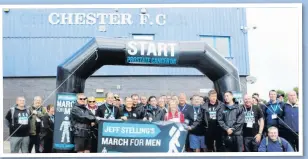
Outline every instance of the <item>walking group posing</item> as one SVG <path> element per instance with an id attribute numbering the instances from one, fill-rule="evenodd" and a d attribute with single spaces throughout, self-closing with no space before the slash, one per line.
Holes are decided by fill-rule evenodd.
<path id="1" fill-rule="evenodd" d="M 233 99 L 233 93 L 229 91 L 225 92 L 223 102 L 219 101 L 215 90 L 210 90 L 207 97 L 195 95 L 190 98 L 190 105 L 187 101 L 186 96 L 183 92 L 178 96 L 167 96 L 163 95 L 158 98 L 154 96 L 147 97 L 134 94 L 124 99 L 124 104 L 118 95 L 111 93 L 106 93 L 106 102 L 99 106 L 94 97 L 87 97 L 82 93 L 77 94 L 77 100 L 71 111 L 70 118 L 72 129 L 73 139 L 75 146 L 75 152 L 80 153 L 93 153 L 97 152 L 98 138 L 97 140 L 99 119 L 107 119 L 111 120 L 115 119 L 128 120 L 133 119 L 153 122 L 158 121 L 169 121 L 178 122 L 186 125 L 188 132 L 185 148 L 185 152 L 291 152 L 298 151 L 298 101 L 296 92 L 292 91 L 288 93 L 288 102 L 283 102 L 277 99 L 277 93 L 273 90 L 269 92 L 270 101 L 265 104 L 259 102 L 259 94 L 252 94 L 254 96 L 244 95 L 244 105 L 240 105 Z M 24 98 L 18 98 L 15 109 L 10 109 L 6 116 L 11 136 L 11 152 L 19 153 L 20 146 L 23 153 L 30 152 L 34 144 L 36 152 L 52 152 L 52 143 L 54 116 L 54 110 L 51 104 L 46 109 L 34 101 L 33 109 L 29 109 L 24 108 Z M 32 114 L 29 119 L 29 114 Z"/>

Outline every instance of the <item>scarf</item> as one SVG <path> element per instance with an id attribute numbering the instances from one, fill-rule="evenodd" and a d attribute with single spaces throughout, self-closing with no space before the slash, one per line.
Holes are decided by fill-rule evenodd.
<path id="1" fill-rule="evenodd" d="M 180 112 L 176 111 L 174 116 L 173 117 L 172 112 L 169 112 L 168 115 L 168 121 L 170 119 L 177 118 L 181 118 L 179 117 L 179 113 Z"/>
<path id="2" fill-rule="evenodd" d="M 97 105 L 93 106 L 95 107 L 93 108 L 88 105 L 85 107 L 89 110 L 95 115 L 95 113 L 98 108 L 98 106 Z"/>

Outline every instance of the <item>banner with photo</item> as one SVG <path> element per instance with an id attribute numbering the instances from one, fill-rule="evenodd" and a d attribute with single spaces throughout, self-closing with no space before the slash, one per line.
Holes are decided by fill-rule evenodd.
<path id="1" fill-rule="evenodd" d="M 155 152 L 178 153 L 184 151 L 185 143 L 187 135 L 187 131 L 181 123 L 167 122 L 169 121 L 153 122 L 133 120 L 124 121 L 116 120 L 102 120 L 99 125 L 98 146 L 98 153 L 127 153 L 142 152 L 146 153 Z"/>
<path id="2" fill-rule="evenodd" d="M 55 111 L 56 119 L 55 117 L 54 130 L 54 137 L 53 148 L 56 150 L 69 150 L 67 151 L 73 150 L 74 146 L 71 135 L 70 126 L 70 113 L 77 99 L 76 94 L 72 93 L 58 93 L 57 95 Z"/>

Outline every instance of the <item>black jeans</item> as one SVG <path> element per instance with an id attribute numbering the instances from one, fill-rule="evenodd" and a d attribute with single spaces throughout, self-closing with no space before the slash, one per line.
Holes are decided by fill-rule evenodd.
<path id="1" fill-rule="evenodd" d="M 229 137 L 227 136 L 222 137 L 224 138 L 223 141 L 223 148 L 224 146 L 223 151 L 226 152 L 243 152 L 243 136 L 229 136 L 232 138 L 232 142 L 227 144 L 225 141 L 225 138 Z"/>
<path id="2" fill-rule="evenodd" d="M 222 147 L 222 130 L 221 130 L 218 128 L 214 129 L 216 130 L 210 130 L 206 132 L 206 139 L 205 137 L 206 143 L 205 141 L 208 150 L 210 151 L 217 152 L 223 152 Z M 215 141 L 215 145 L 214 143 Z"/>
<path id="3" fill-rule="evenodd" d="M 42 153 L 52 153 L 53 151 L 53 136 L 45 136 L 43 139 L 42 137 L 40 142 L 43 147 L 43 149 Z"/>
<path id="4" fill-rule="evenodd" d="M 35 145 L 35 153 L 40 153 L 39 149 L 40 145 L 40 139 L 39 135 L 34 135 L 36 136 L 30 135 L 30 139 L 28 151 L 30 154 L 34 145 Z"/>
<path id="5" fill-rule="evenodd" d="M 245 137 L 244 140 L 244 148 L 245 152 L 258 152 L 258 149 L 259 145 L 256 141 L 254 137 Z"/>

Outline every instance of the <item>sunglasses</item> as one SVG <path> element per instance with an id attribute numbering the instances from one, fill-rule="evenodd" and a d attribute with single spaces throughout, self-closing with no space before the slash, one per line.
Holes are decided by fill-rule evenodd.
<path id="1" fill-rule="evenodd" d="M 95 103 L 97 101 L 88 101 L 88 103 Z"/>
<path id="2" fill-rule="evenodd" d="M 79 98 L 79 100 L 86 100 L 88 98 Z"/>

